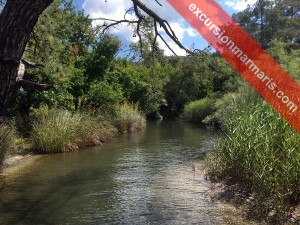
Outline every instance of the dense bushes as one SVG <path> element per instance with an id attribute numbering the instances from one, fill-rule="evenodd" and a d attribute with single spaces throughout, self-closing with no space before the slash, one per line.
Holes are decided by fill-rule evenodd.
<path id="1" fill-rule="evenodd" d="M 208 155 L 209 171 L 211 177 L 218 178 L 229 181 L 232 183 L 238 183 L 256 196 L 256 207 L 263 213 L 268 213 L 271 209 L 279 215 L 287 211 L 289 206 L 299 203 L 300 199 L 300 135 L 286 122 L 266 103 L 256 95 L 248 92 L 248 94 L 240 94 L 227 106 L 228 113 L 223 126 L 224 135 L 216 150 Z"/>
<path id="2" fill-rule="evenodd" d="M 207 97 L 196 101 L 194 101 L 189 103 L 184 106 L 184 110 L 182 116 L 182 117 L 184 120 L 200 122 L 206 117 L 211 114 L 212 114 L 213 111 L 214 101 L 212 98 Z"/>

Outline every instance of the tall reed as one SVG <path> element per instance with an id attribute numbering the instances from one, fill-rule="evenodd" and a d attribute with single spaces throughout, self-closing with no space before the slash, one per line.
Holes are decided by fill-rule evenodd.
<path id="1" fill-rule="evenodd" d="M 33 129 L 31 133 L 32 148 L 35 152 L 42 153 L 50 153 L 63 152 L 77 149 L 80 147 L 90 145 L 97 145 L 115 135 L 116 131 L 113 127 L 100 116 L 87 113 L 75 112 L 73 113 L 63 109 L 50 109 L 52 110 L 46 108 L 35 111 L 35 118 L 32 125 Z"/>
<path id="2" fill-rule="evenodd" d="M 232 101 L 230 108 L 230 113 L 227 117 L 222 127 L 224 134 L 222 139 L 215 151 L 208 154 L 209 173 L 211 177 L 217 178 L 240 184 L 245 188 L 254 193 L 256 197 L 256 205 L 266 213 L 273 209 L 279 217 L 283 215 L 288 211 L 289 206 L 296 204 L 300 202 L 300 135 L 286 122 L 266 103 L 258 97 L 252 98 L 245 94 L 237 101 Z M 245 100 L 240 100 L 244 97 L 249 98 Z"/>
<path id="3" fill-rule="evenodd" d="M 145 117 L 138 107 L 138 104 L 128 103 L 126 102 L 120 106 L 119 110 L 117 110 L 116 115 L 114 119 L 114 124 L 118 130 L 122 133 L 133 132 L 137 130 L 143 129 L 145 127 L 146 123 Z"/>

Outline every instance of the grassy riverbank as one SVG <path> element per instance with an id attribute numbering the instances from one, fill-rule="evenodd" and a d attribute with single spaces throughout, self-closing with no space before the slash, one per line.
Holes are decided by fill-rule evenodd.
<path id="1" fill-rule="evenodd" d="M 254 201 L 251 207 L 252 211 L 258 218 L 269 220 L 276 223 L 289 220 L 300 220 L 295 210 L 300 205 L 300 135 L 286 122 L 266 103 L 255 93 L 247 88 L 244 89 L 227 99 L 226 108 L 222 108 L 222 112 L 227 111 L 226 118 L 223 118 L 222 130 L 223 136 L 215 151 L 208 154 L 209 175 L 213 180 L 223 181 L 230 186 L 238 187 L 238 191 L 243 190 L 243 193 L 253 197 Z"/>
<path id="2" fill-rule="evenodd" d="M 31 129 L 25 141 L 18 141 L 23 139 L 17 136 L 17 132 L 12 125 L 6 124 L 0 125 L 0 134 L 1 138 L 0 149 L 0 164 L 2 165 L 6 155 L 15 155 L 21 152 L 25 142 L 27 150 L 23 153 L 45 154 L 72 151 L 88 146 L 99 145 L 110 140 L 119 133 L 135 132 L 134 131 L 145 128 L 145 122 L 144 115 L 141 113 L 136 105 L 125 103 L 112 112 L 101 113 L 100 111 L 90 112 L 72 112 L 64 109 L 54 108 L 50 109 L 46 106 L 41 107 L 33 111 L 30 116 L 30 125 Z"/>

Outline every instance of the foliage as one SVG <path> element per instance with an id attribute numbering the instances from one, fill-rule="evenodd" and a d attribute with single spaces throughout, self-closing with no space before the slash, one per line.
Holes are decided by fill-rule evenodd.
<path id="1" fill-rule="evenodd" d="M 118 84 L 114 84 L 110 85 L 107 81 L 102 81 L 98 83 L 97 82 L 93 82 L 90 86 L 90 91 L 87 93 L 86 98 L 86 104 L 95 108 L 103 107 L 107 109 L 113 106 L 119 105 L 123 100 L 124 99 L 123 94 L 123 92 L 121 88 Z"/>
<path id="2" fill-rule="evenodd" d="M 278 39 L 273 39 L 270 48 L 268 48 L 267 52 L 282 66 L 287 73 L 291 76 L 299 83 L 300 83 L 300 66 L 299 68 L 300 62 L 300 49 L 293 49 L 293 44 L 284 42 L 283 41 Z"/>
<path id="3" fill-rule="evenodd" d="M 169 81 L 165 86 L 164 90 L 166 97 L 167 105 L 166 114 L 171 117 L 178 116 L 183 112 L 184 105 L 192 101 L 193 101 L 210 96 L 214 93 L 222 93 L 228 91 L 228 89 L 235 90 L 236 86 L 236 80 L 231 78 L 236 75 L 227 63 L 217 55 L 212 54 L 208 52 L 205 52 L 194 56 L 186 58 L 181 58 L 177 60 L 170 58 L 169 63 L 174 65 L 176 69 L 171 72 Z"/>
<path id="4" fill-rule="evenodd" d="M 282 0 L 278 1 L 270 0 L 260 0 L 255 3 L 253 7 L 249 7 L 245 10 L 234 15 L 233 16 L 234 18 L 242 27 L 246 29 L 251 36 L 265 48 L 269 47 L 273 38 L 281 39 L 285 42 L 293 43 L 294 47 L 299 46 L 300 42 L 300 35 L 299 23 L 300 19 L 299 8 L 299 0 Z"/>
<path id="5" fill-rule="evenodd" d="M 117 129 L 122 133 L 135 132 L 133 131 L 139 130 L 145 127 L 146 124 L 144 115 L 140 112 L 137 104 L 124 103 L 117 112 L 116 119 L 115 117 L 114 123 Z"/>
<path id="6" fill-rule="evenodd" d="M 245 81 L 240 81 L 239 84 L 240 87 L 235 91 L 237 92 L 228 92 L 226 93 L 222 96 L 218 98 L 216 97 L 214 102 L 213 109 L 213 113 L 207 116 L 206 117 L 202 122 L 208 125 L 217 126 L 217 127 L 225 123 L 232 111 L 233 106 L 236 104 L 241 104 L 245 101 L 255 101 L 258 99 L 258 95 L 250 86 L 245 83 Z"/>
<path id="7" fill-rule="evenodd" d="M 92 49 L 86 56 L 83 61 L 83 65 L 82 65 L 85 69 L 85 74 L 87 77 L 87 81 L 89 82 L 93 81 L 102 80 L 107 69 L 108 69 L 113 65 L 112 63 L 120 47 L 120 41 L 117 37 L 110 35 L 103 35 L 99 40 L 99 41 L 94 44 Z"/>
<path id="8" fill-rule="evenodd" d="M 183 119 L 185 120 L 198 122 L 202 122 L 202 120 L 213 112 L 213 109 L 214 99 L 208 97 L 195 101 L 189 103 L 184 106 L 184 110 L 182 116 Z"/>
<path id="9" fill-rule="evenodd" d="M 216 150 L 208 155 L 209 171 L 211 177 L 217 177 L 234 183 L 238 183 L 251 192 L 255 194 L 257 200 L 256 205 L 262 212 L 267 214 L 271 210 L 275 210 L 279 216 L 288 211 L 288 206 L 296 204 L 300 201 L 300 191 L 299 187 L 300 183 L 300 147 L 299 149 L 300 135 L 278 115 L 278 113 L 252 91 L 240 92 L 227 107 L 231 112 L 227 116 L 223 124 L 222 128 L 224 135 Z"/>
<path id="10" fill-rule="evenodd" d="M 159 112 L 161 104 L 162 105 L 166 103 L 165 96 L 163 89 L 166 84 L 168 80 L 168 74 L 173 70 L 169 65 L 163 66 L 157 66 L 154 68 L 148 68 L 143 65 L 138 65 L 125 59 L 118 59 L 115 64 L 114 70 L 110 71 L 106 74 L 105 79 L 111 84 L 118 84 L 122 88 L 124 95 L 125 99 L 130 102 L 138 103 L 141 109 L 145 114 L 149 114 L 155 112 Z"/>
<path id="11" fill-rule="evenodd" d="M 33 129 L 31 133 L 32 147 L 33 151 L 40 153 L 50 153 L 63 152 L 78 149 L 78 147 L 90 145 L 97 145 L 115 135 L 115 129 L 99 115 L 95 114 L 74 112 L 75 113 L 62 109 L 53 108 L 49 110 L 48 107 L 42 107 L 32 112 L 33 122 Z"/>

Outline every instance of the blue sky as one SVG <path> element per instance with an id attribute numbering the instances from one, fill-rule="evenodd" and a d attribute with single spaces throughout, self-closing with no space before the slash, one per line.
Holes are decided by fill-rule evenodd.
<path id="1" fill-rule="evenodd" d="M 186 23 L 184 19 L 164 0 L 159 0 L 163 7 L 159 6 L 154 0 L 140 0 L 154 11 L 158 13 L 160 16 L 168 21 L 179 39 L 187 48 L 191 48 L 193 46 L 197 49 L 202 49 L 208 46 L 208 43 Z M 74 0 L 75 6 L 79 9 L 84 9 L 86 14 L 87 14 L 92 18 L 97 18 L 102 17 L 110 19 L 123 19 L 125 10 L 132 6 L 131 0 Z M 253 5 L 257 0 L 216 0 L 228 14 L 232 15 L 232 14 L 240 11 L 246 8 L 248 4 Z M 134 37 L 132 28 L 131 28 L 124 24 L 111 32 L 119 36 L 124 44 L 125 45 L 129 43 L 138 41 L 137 37 Z M 185 55 L 185 51 L 181 49 L 167 37 L 165 37 L 168 43 L 175 51 L 179 55 Z M 165 55 L 173 55 L 167 48 L 162 41 L 158 40 L 161 48 L 165 50 Z M 103 21 L 95 21 L 94 25 L 103 23 Z"/>

